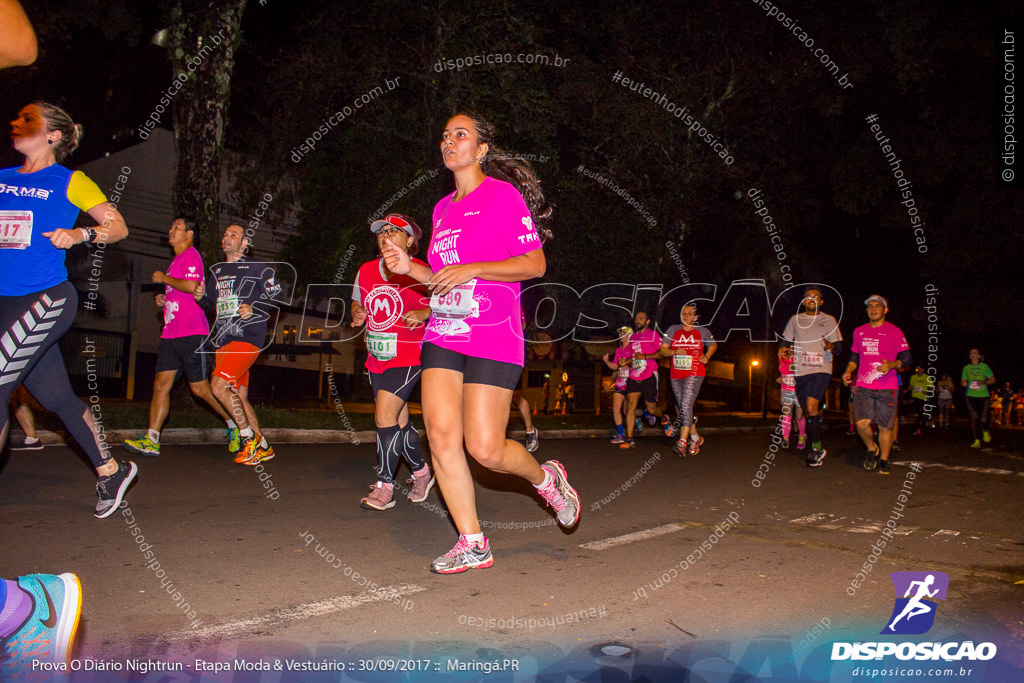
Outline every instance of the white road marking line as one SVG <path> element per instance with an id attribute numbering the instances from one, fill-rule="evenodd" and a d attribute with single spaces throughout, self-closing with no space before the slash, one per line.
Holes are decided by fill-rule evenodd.
<path id="1" fill-rule="evenodd" d="M 844 530 L 851 533 L 865 533 L 876 534 L 880 533 L 885 526 L 882 522 L 865 521 L 861 524 L 858 524 L 845 529 Z M 898 526 L 892 532 L 897 535 L 907 535 L 911 531 L 906 527 Z"/>
<path id="2" fill-rule="evenodd" d="M 664 525 L 620 536 L 582 544 L 578 547 L 593 550 L 602 550 L 620 545 L 641 541 L 668 534 L 678 532 L 693 525 L 682 523 L 671 523 Z"/>
<path id="3" fill-rule="evenodd" d="M 843 531 L 849 533 L 880 533 L 886 527 L 885 523 L 859 518 L 851 519 L 844 516 L 838 516 L 824 512 L 820 512 L 791 520 L 790 523 L 811 527 Z M 892 532 L 896 535 L 908 535 L 920 527 L 898 525 Z"/>
<path id="4" fill-rule="evenodd" d="M 974 473 L 1005 475 L 1011 475 L 1024 476 L 1024 471 L 1017 471 L 995 468 L 988 468 L 957 465 L 947 465 L 942 463 L 920 462 L 895 462 L 892 464 L 905 466 L 916 465 L 922 468 L 940 468 L 955 471 L 976 472 Z"/>
<path id="5" fill-rule="evenodd" d="M 425 591 L 424 587 L 407 584 L 400 584 L 382 587 L 352 596 L 342 596 L 308 603 L 292 607 L 273 610 L 247 619 L 172 632 L 159 639 L 158 644 L 168 647 L 168 651 L 185 650 L 193 646 L 213 642 L 219 642 L 244 637 L 256 628 L 281 627 L 293 622 L 325 615 L 368 604 L 382 601 L 393 602 L 397 598 Z M 401 609 L 401 605 L 396 603 L 396 608 Z"/>
<path id="6" fill-rule="evenodd" d="M 824 519 L 828 519 L 832 517 L 830 513 L 820 512 L 791 520 L 789 522 L 804 525 L 811 525 Z"/>

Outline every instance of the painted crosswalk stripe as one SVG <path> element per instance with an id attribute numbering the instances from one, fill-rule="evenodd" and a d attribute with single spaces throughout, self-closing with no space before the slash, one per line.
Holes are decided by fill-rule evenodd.
<path id="1" fill-rule="evenodd" d="M 898 466 L 903 465 L 915 465 L 921 468 L 937 468 L 955 471 L 971 472 L 985 474 L 1008 475 L 1024 476 L 1024 471 L 1016 471 L 997 468 L 991 468 L 957 465 L 948 465 L 943 463 L 927 462 L 894 462 L 893 464 Z"/>
<path id="2" fill-rule="evenodd" d="M 790 523 L 807 527 L 834 530 L 839 530 L 849 533 L 875 534 L 880 533 L 886 527 L 886 523 L 860 518 L 850 518 L 825 512 L 819 512 L 790 520 Z M 919 526 L 899 525 L 892 531 L 896 535 L 908 535 L 919 528 Z"/>
<path id="3" fill-rule="evenodd" d="M 695 525 L 683 523 L 672 523 L 624 535 L 582 544 L 578 547 L 593 550 L 602 550 L 621 545 L 642 541 L 660 536 L 677 532 Z"/>
<path id="4" fill-rule="evenodd" d="M 294 622 L 334 613 L 377 602 L 391 602 L 401 610 L 401 598 L 424 591 L 424 587 L 408 584 L 398 584 L 382 587 L 351 596 L 345 595 L 286 608 L 273 610 L 240 620 L 169 633 L 159 639 L 159 644 L 172 652 L 178 652 L 247 636 L 257 630 L 286 627 Z"/>

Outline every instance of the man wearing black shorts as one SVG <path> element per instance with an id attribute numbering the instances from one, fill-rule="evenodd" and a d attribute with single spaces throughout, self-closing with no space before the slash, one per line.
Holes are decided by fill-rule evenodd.
<path id="1" fill-rule="evenodd" d="M 193 394 L 207 403 L 228 426 L 229 448 L 238 449 L 238 428 L 211 393 L 207 356 L 198 351 L 209 332 L 209 326 L 205 314 L 193 298 L 193 293 L 204 277 L 203 262 L 194 244 L 198 231 L 196 223 L 192 218 L 180 217 L 172 221 L 168 241 L 176 254 L 167 272 L 155 271 L 152 276 L 152 282 L 165 285 L 164 293 L 155 295 L 156 304 L 164 311 L 164 329 L 158 344 L 156 369 L 150 411 L 148 433 L 135 439 L 126 439 L 123 445 L 129 452 L 150 456 L 160 456 L 160 431 L 169 413 L 170 393 L 179 372 L 183 372 Z"/>
<path id="2" fill-rule="evenodd" d="M 805 291 L 803 300 L 804 312 L 793 316 L 788 322 L 783 335 L 786 340 L 794 343 L 794 361 L 792 367 L 796 378 L 795 391 L 798 401 L 805 412 L 808 436 L 811 442 L 811 449 L 806 458 L 807 467 L 818 467 L 822 465 L 827 452 L 822 445 L 822 419 L 820 411 L 831 378 L 833 357 L 841 352 L 842 337 L 836 319 L 820 310 L 823 301 L 822 292 L 816 288 L 810 288 Z"/>

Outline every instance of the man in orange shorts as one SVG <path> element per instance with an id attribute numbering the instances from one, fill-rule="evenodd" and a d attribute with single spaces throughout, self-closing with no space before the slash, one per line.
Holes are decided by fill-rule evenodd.
<path id="1" fill-rule="evenodd" d="M 266 341 L 268 314 L 268 306 L 258 305 L 278 299 L 282 292 L 281 284 L 277 282 L 271 264 L 254 261 L 245 255 L 250 243 L 239 225 L 230 225 L 225 230 L 222 241 L 226 262 L 213 266 L 206 284 L 196 288 L 195 297 L 207 310 L 216 309 L 216 320 L 210 339 L 216 351 L 216 361 L 211 384 L 212 393 L 237 423 L 243 444 L 235 459 L 236 463 L 253 466 L 273 458 L 275 453 L 261 433 L 254 409 L 248 400 L 249 372 Z"/>

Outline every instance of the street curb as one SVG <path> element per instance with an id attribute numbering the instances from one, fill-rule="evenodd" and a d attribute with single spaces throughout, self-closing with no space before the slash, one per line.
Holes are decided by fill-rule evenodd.
<path id="1" fill-rule="evenodd" d="M 269 428 L 262 433 L 272 444 L 371 444 L 376 442 L 376 430 L 349 431 L 343 430 Z M 220 444 L 226 443 L 225 428 L 172 428 L 161 431 L 160 444 L 179 445 Z M 562 429 L 541 431 L 540 439 L 611 438 L 615 433 L 610 429 Z M 723 427 L 701 427 L 700 432 L 706 434 L 734 434 L 772 431 L 776 426 L 759 426 Z M 120 445 L 125 439 L 137 437 L 140 433 L 136 430 L 111 430 L 105 432 L 106 442 L 112 445 Z M 64 445 L 65 441 L 60 433 L 46 430 L 38 430 L 37 437 L 46 445 Z M 651 427 L 636 438 L 645 439 L 654 437 L 665 438 L 662 429 Z M 509 438 L 521 440 L 525 438 L 525 431 L 518 430 L 509 432 Z M 425 432 L 421 431 L 421 437 L 426 438 Z"/>

